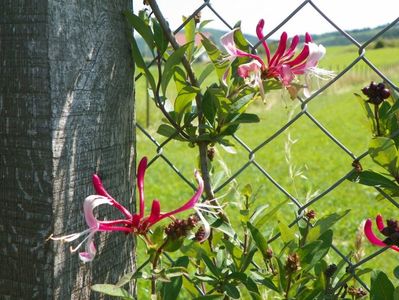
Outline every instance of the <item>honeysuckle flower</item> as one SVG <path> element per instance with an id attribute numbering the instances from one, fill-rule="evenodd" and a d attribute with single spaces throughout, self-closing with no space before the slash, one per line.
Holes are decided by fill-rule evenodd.
<path id="1" fill-rule="evenodd" d="M 237 72 L 239 76 L 245 79 L 252 76 L 259 88 L 263 87 L 262 81 L 270 78 L 274 78 L 280 81 L 286 88 L 290 87 L 297 75 L 315 75 L 320 78 L 333 76 L 331 72 L 317 68 L 318 62 L 324 55 L 326 51 L 322 45 L 318 45 L 314 43 L 310 34 L 306 33 L 305 38 L 305 42 L 303 48 L 299 54 L 295 56 L 297 46 L 299 42 L 299 36 L 297 35 L 292 38 L 291 44 L 287 47 L 288 36 L 286 32 L 282 33 L 276 52 L 272 55 L 263 34 L 264 20 L 262 19 L 257 23 L 256 33 L 263 46 L 266 53 L 266 60 L 264 60 L 258 55 L 246 52 L 237 48 L 234 39 L 234 34 L 236 29 L 228 33 L 221 38 L 221 43 L 224 47 L 229 55 L 227 59 L 231 61 L 238 57 L 248 57 L 254 60 L 239 66 Z M 263 99 L 264 91 L 261 89 L 260 92 Z M 257 73 L 255 76 L 253 73 Z"/>
<path id="2" fill-rule="evenodd" d="M 399 242 L 399 230 L 398 221 L 388 220 L 387 222 L 387 226 L 385 226 L 382 216 L 379 213 L 376 217 L 376 223 L 377 227 L 381 234 L 382 234 L 388 238 L 382 240 L 377 237 L 374 233 L 372 227 L 372 219 L 367 219 L 364 225 L 364 231 L 365 235 L 369 241 L 373 244 L 377 246 L 384 247 L 388 246 L 392 249 L 399 252 L 399 247 L 397 246 Z"/>
<path id="3" fill-rule="evenodd" d="M 139 196 L 139 213 L 133 214 L 126 208 L 113 198 L 105 189 L 99 176 L 94 173 L 92 180 L 96 195 L 88 196 L 84 201 L 83 209 L 86 223 L 88 228 L 81 232 L 59 237 L 50 236 L 50 239 L 71 242 L 85 236 L 83 240 L 75 247 L 71 247 L 71 252 L 77 251 L 85 243 L 85 251 L 79 253 L 80 259 L 84 262 L 92 261 L 96 253 L 96 248 L 93 239 L 96 232 L 104 232 L 119 231 L 121 232 L 145 235 L 151 226 L 166 218 L 190 209 L 194 209 L 202 222 L 205 229 L 205 233 L 204 240 L 208 238 L 210 233 L 210 226 L 200 211 L 211 212 L 210 209 L 217 209 L 218 207 L 198 202 L 204 190 L 204 183 L 198 171 L 195 172 L 195 176 L 198 183 L 198 187 L 196 193 L 184 204 L 180 207 L 172 211 L 166 213 L 162 213 L 160 207 L 160 202 L 157 200 L 153 200 L 150 215 L 144 216 L 145 205 L 144 200 L 144 177 L 148 159 L 144 157 L 139 164 L 137 175 L 137 184 Z M 97 207 L 105 204 L 110 205 L 119 210 L 125 219 L 107 220 L 98 220 L 94 215 L 93 210 Z"/>
<path id="4" fill-rule="evenodd" d="M 122 212 L 130 214 L 126 209 L 112 198 L 111 199 L 102 195 L 92 195 L 85 198 L 83 207 L 85 219 L 88 229 L 84 230 L 81 232 L 59 237 L 55 237 L 51 236 L 50 238 L 54 240 L 59 240 L 67 242 L 71 242 L 85 235 L 85 238 L 75 247 L 70 247 L 71 252 L 76 252 L 86 241 L 85 251 L 79 253 L 80 259 L 84 262 L 92 261 L 96 253 L 96 248 L 93 239 L 96 232 L 116 231 L 120 231 L 129 233 L 131 230 L 132 221 L 128 219 L 123 219 L 111 221 L 103 221 L 97 220 L 93 213 L 94 209 L 99 206 L 105 204 L 111 205 L 118 208 Z M 97 175 L 93 175 L 93 183 L 99 179 Z"/>
<path id="5" fill-rule="evenodd" d="M 195 170 L 195 177 L 198 183 L 198 187 L 196 193 L 182 206 L 172 211 L 165 213 L 161 213 L 160 202 L 156 199 L 152 201 L 151 211 L 149 216 L 145 217 L 144 214 L 145 207 L 144 194 L 144 178 L 147 165 L 147 160 L 145 157 L 139 162 L 137 177 L 137 184 L 139 196 L 139 213 L 132 216 L 132 220 L 133 232 L 137 234 L 145 234 L 152 225 L 164 219 L 184 211 L 191 209 L 195 210 L 203 225 L 205 230 L 205 235 L 203 240 L 206 240 L 210 234 L 210 225 L 202 214 L 202 210 L 208 213 L 216 213 L 212 210 L 221 208 L 218 206 L 212 205 L 205 203 L 200 203 L 199 201 L 204 189 L 204 182 L 199 172 Z"/>

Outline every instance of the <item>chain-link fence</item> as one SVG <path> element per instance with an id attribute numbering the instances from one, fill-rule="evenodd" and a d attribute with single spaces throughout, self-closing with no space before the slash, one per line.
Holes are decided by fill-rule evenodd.
<path id="1" fill-rule="evenodd" d="M 338 32 L 349 41 L 351 45 L 357 49 L 357 56 L 346 65 L 337 70 L 336 76 L 323 85 L 308 98 L 300 100 L 300 107 L 288 121 L 266 138 L 260 136 L 257 145 L 248 145 L 241 139 L 239 131 L 233 137 L 237 146 L 237 151 L 246 157 L 238 168 L 232 171 L 230 175 L 214 187 L 216 198 L 232 182 L 239 178 L 247 169 L 257 170 L 257 174 L 253 172 L 251 176 L 261 176 L 267 179 L 282 195 L 290 200 L 297 208 L 298 218 L 292 221 L 291 225 L 295 224 L 303 215 L 306 210 L 311 208 L 344 183 L 353 170 L 350 164 L 341 166 L 344 175 L 337 179 L 320 192 L 307 199 L 293 195 L 285 186 L 272 176 L 271 172 L 256 158 L 256 154 L 269 145 L 274 143 L 281 135 L 295 126 L 300 120 L 307 119 L 317 131 L 329 139 L 332 147 L 336 145 L 341 153 L 347 157 L 349 161 L 361 161 L 368 156 L 366 148 L 359 154 L 355 151 L 345 146 L 344 142 L 329 130 L 308 108 L 311 103 L 319 98 L 321 94 L 329 89 L 333 91 L 332 85 L 341 80 L 345 80 L 344 76 L 357 67 L 361 65 L 361 71 L 370 77 L 376 76 L 387 83 L 394 89 L 399 91 L 398 85 L 366 56 L 367 51 L 371 45 L 384 35 L 390 29 L 399 24 L 399 18 L 396 19 L 367 41 L 363 42 L 358 41 L 339 26 L 331 19 L 312 1 L 304 1 L 294 10 L 277 26 L 266 35 L 267 39 L 291 20 L 304 9 L 312 9 L 314 14 L 318 14 Z M 191 178 L 189 178 L 175 166 L 177 162 L 170 158 L 166 150 L 173 142 L 172 138 L 167 139 L 158 135 L 147 129 L 150 117 L 148 113 L 146 125 L 143 119 L 137 123 L 138 135 L 143 139 L 148 139 L 154 148 L 155 154 L 149 163 L 150 167 L 160 161 L 165 162 L 182 181 L 195 188 L 191 183 Z M 350 258 L 346 250 L 342 250 L 338 244 L 331 247 L 339 257 L 346 261 L 347 266 L 346 270 L 353 273 L 355 278 L 369 292 L 369 286 L 355 273 L 356 269 L 383 253 L 387 248 L 383 248 L 369 255 L 354 263 Z M 200 12 L 206 9 L 212 12 L 214 18 L 226 25 L 226 31 L 234 28 L 223 17 L 223 11 L 217 11 L 212 5 L 211 0 L 206 0 L 198 8 L 191 12 L 187 12 L 188 17 L 186 21 L 173 32 L 176 34 L 181 32 L 186 24 Z M 377 189 L 393 207 L 399 208 L 399 203 L 381 190 Z M 144 99 L 136 99 L 136 106 L 145 106 Z M 269 242 L 276 240 L 280 236 L 276 234 Z M 317 151 L 316 140 L 311 146 Z M 254 50 L 261 44 L 260 42 L 252 46 Z M 328 111 L 327 114 L 334 114 L 334 111 Z M 136 81 L 142 76 L 138 75 Z M 368 80 L 363 83 L 368 85 Z"/>

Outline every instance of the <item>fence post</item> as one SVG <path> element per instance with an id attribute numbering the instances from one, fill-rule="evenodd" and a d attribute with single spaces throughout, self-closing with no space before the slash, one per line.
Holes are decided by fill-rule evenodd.
<path id="1" fill-rule="evenodd" d="M 101 1 L 23 0 L 19 1 L 3 0 L 0 11 L 0 212 L 0 299 L 91 299 L 89 286 L 94 283 L 115 282 L 123 270 L 132 268 L 132 240 L 123 234 L 102 235 L 95 237 L 99 254 L 92 264 L 84 264 L 78 261 L 77 255 L 69 253 L 69 245 L 45 240 L 51 233 L 60 234 L 79 232 L 86 227 L 82 212 L 83 199 L 94 192 L 91 185 L 91 173 L 99 172 L 111 194 L 128 206 L 131 201 L 132 181 L 134 174 L 131 151 L 134 140 L 134 118 L 132 66 L 126 33 L 128 29 L 121 12 L 132 5 L 131 0 Z M 116 212 L 109 207 L 108 217 Z"/>

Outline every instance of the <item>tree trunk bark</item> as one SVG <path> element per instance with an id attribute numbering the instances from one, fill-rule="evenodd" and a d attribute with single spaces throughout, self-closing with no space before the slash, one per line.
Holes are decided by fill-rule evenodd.
<path id="1" fill-rule="evenodd" d="M 98 298 L 90 292 L 90 285 L 103 282 L 115 283 L 124 271 L 131 270 L 134 264 L 132 237 L 117 233 L 96 235 L 97 255 L 92 263 L 84 264 L 80 262 L 76 253 L 70 254 L 69 244 L 45 240 L 53 233 L 57 236 L 81 231 L 86 228 L 82 208 L 85 197 L 94 193 L 91 183 L 91 175 L 95 172 L 99 173 L 109 193 L 128 207 L 132 207 L 132 186 L 134 174 L 133 161 L 134 129 L 133 74 L 127 35 L 128 29 L 121 11 L 132 8 L 131 0 L 102 1 L 98 0 L 78 1 L 54 0 L 2 0 L 0 11 L 0 233 L 0 299 L 81 299 Z M 111 207 L 102 208 L 100 216 L 110 219 L 121 215 Z"/>

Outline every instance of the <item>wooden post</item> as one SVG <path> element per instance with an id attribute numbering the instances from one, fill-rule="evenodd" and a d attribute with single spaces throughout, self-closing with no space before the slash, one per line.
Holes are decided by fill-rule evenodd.
<path id="1" fill-rule="evenodd" d="M 68 244 L 45 240 L 53 233 L 57 235 L 79 232 L 86 228 L 82 208 L 84 197 L 94 193 L 91 183 L 92 172 L 98 172 L 109 191 L 114 197 L 133 210 L 131 198 L 134 173 L 133 164 L 134 126 L 133 75 L 127 36 L 128 28 L 121 11 L 132 8 L 131 0 L 98 1 L 32 0 L 2 0 L 0 11 L 0 299 L 81 299 L 98 298 L 90 292 L 90 285 L 103 282 L 115 283 L 124 270 L 131 270 L 133 266 L 133 239 L 121 233 L 96 234 L 98 254 L 92 263 L 84 264 L 79 261 L 77 253 L 70 254 Z M 100 217 L 120 217 L 120 213 L 110 206 L 100 210 Z"/>

